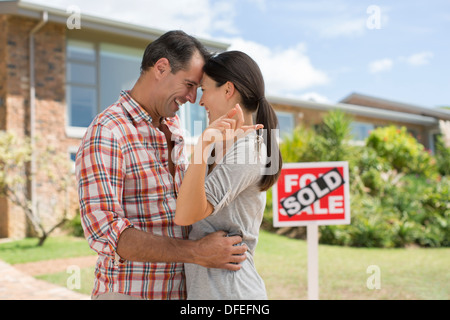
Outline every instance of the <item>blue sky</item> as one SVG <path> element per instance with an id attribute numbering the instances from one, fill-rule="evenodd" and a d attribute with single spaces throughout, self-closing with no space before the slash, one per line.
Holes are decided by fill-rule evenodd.
<path id="1" fill-rule="evenodd" d="M 103 1 L 71 0 L 27 0 L 33 2 L 65 9 L 72 5 L 78 6 L 82 14 L 85 13 L 165 30 L 182 29 L 191 34 L 201 37 L 229 43 L 232 49 L 242 50 L 254 58 L 259 64 L 265 77 L 267 94 L 320 101 L 337 102 L 349 94 L 355 92 L 427 107 L 450 105 L 450 0 L 383 1 L 345 0 L 168 0 L 141 1 L 137 0 L 120 1 L 116 0 Z"/>

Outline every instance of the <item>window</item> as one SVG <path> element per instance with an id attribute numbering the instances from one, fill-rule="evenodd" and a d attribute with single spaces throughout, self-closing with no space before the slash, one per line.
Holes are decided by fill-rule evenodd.
<path id="1" fill-rule="evenodd" d="M 69 147 L 68 152 L 69 158 L 71 165 L 71 173 L 75 173 L 75 165 L 76 161 L 77 147 Z"/>
<path id="2" fill-rule="evenodd" d="M 68 112 L 68 125 L 75 127 L 87 127 L 97 112 L 97 97 L 98 85 L 96 67 L 96 52 L 94 44 L 80 41 L 68 40 L 67 51 L 67 67 L 66 78 L 67 88 L 66 92 L 67 96 Z"/>
<path id="3" fill-rule="evenodd" d="M 356 142 L 362 142 L 369 136 L 371 131 L 375 129 L 375 128 L 374 124 L 361 122 L 352 122 L 351 125 L 351 130 L 352 140 Z"/>
<path id="4" fill-rule="evenodd" d="M 185 131 L 186 141 L 189 144 L 195 144 L 199 136 L 206 129 L 208 122 L 207 115 L 205 109 L 199 105 L 202 94 L 200 87 L 197 91 L 197 99 L 195 103 L 186 102 L 179 112 L 180 119 L 183 127 Z"/>
<path id="5" fill-rule="evenodd" d="M 276 111 L 277 118 L 278 118 L 280 132 L 280 136 L 281 140 L 285 135 L 291 135 L 294 129 L 294 116 L 292 113 Z"/>
<path id="6" fill-rule="evenodd" d="M 143 50 L 128 47 L 101 43 L 100 45 L 100 111 L 102 111 L 112 104 L 116 102 L 122 90 L 128 90 L 132 88 L 139 76 Z"/>
<path id="7" fill-rule="evenodd" d="M 72 137 L 81 137 L 95 116 L 117 100 L 121 91 L 131 89 L 138 77 L 140 72 L 140 64 L 142 57 L 143 50 L 137 48 L 133 48 L 105 43 L 98 43 L 68 39 L 67 44 L 67 63 L 66 82 L 67 84 L 66 97 L 68 108 L 68 121 L 67 126 L 68 135 Z"/>
<path id="8" fill-rule="evenodd" d="M 70 137 L 81 138 L 96 115 L 118 100 L 121 90 L 128 90 L 132 88 L 139 76 L 143 49 L 101 42 L 92 42 L 69 39 L 67 43 L 67 48 L 66 97 L 68 109 L 68 121 L 66 130 Z M 207 126 L 207 116 L 204 108 L 198 105 L 202 94 L 200 88 L 197 93 L 197 103 L 187 103 L 180 109 L 179 114 L 186 135 L 187 143 L 195 143 L 198 137 Z"/>

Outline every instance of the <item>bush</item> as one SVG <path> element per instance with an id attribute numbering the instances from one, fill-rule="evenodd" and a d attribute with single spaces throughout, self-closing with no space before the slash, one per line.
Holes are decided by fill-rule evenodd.
<path id="1" fill-rule="evenodd" d="M 440 174 L 443 175 L 450 175 L 450 147 L 445 146 L 443 137 L 440 134 L 437 138 L 436 143 L 436 160 L 438 169 Z"/>
<path id="2" fill-rule="evenodd" d="M 328 114 L 324 119 L 324 123 L 315 131 L 297 127 L 291 137 L 286 137 L 280 147 L 284 162 L 341 161 L 349 161 L 351 204 L 351 224 L 347 225 L 320 226 L 320 243 L 362 247 L 401 247 L 412 245 L 431 247 L 450 246 L 450 179 L 448 175 L 450 156 L 449 149 L 440 144 L 436 159 L 403 128 L 399 129 L 393 126 L 375 129 L 367 139 L 365 147 L 351 146 L 348 142 L 351 122 L 337 110 Z M 265 212 L 264 221 L 272 226 L 272 198 L 268 192 L 268 205 L 270 209 Z"/>
<path id="3" fill-rule="evenodd" d="M 401 172 L 422 174 L 428 177 L 436 176 L 437 170 L 436 161 L 429 152 L 425 151 L 424 146 L 417 141 L 410 133 L 408 133 L 405 127 L 399 128 L 392 126 L 381 127 L 372 131 L 366 142 L 367 147 L 373 148 L 379 156 L 383 158 L 391 164 L 393 168 Z"/>
<path id="4" fill-rule="evenodd" d="M 76 237 L 84 237 L 84 233 L 81 222 L 81 217 L 78 209 L 77 213 L 73 219 L 67 221 L 65 227 L 71 234 L 72 235 Z"/>

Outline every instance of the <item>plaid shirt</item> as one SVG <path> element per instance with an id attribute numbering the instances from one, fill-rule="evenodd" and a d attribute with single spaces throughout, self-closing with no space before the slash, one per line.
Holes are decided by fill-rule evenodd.
<path id="1" fill-rule="evenodd" d="M 165 121 L 171 133 L 174 144 L 172 156 L 175 167 L 175 178 L 169 173 L 168 150 L 165 134 L 151 125 L 151 117 L 131 97 L 127 91 L 123 91 L 118 101 L 96 117 L 87 130 L 77 154 L 76 167 L 82 223 L 86 237 L 90 245 L 99 255 L 96 267 L 96 278 L 92 296 L 107 292 L 116 292 L 149 299 L 186 299 L 184 272 L 183 263 L 147 263 L 127 261 L 118 261 L 116 252 L 119 236 L 126 228 L 131 227 L 162 236 L 187 239 L 189 228 L 175 225 L 173 221 L 176 207 L 176 198 L 187 164 L 182 136 L 178 116 Z"/>

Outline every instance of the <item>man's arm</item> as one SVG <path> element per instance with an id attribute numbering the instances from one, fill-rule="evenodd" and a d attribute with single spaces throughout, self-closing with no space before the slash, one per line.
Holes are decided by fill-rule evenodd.
<path id="1" fill-rule="evenodd" d="M 164 262 L 168 263 L 175 262 L 192 263 L 201 265 L 210 268 L 218 268 L 236 271 L 240 269 L 240 263 L 246 259 L 245 253 L 248 249 L 246 245 L 238 246 L 234 246 L 242 241 L 240 236 L 226 237 L 225 231 L 218 231 L 198 240 L 185 240 L 154 235 L 147 232 L 132 228 L 128 228 L 121 233 L 118 244 L 117 253 L 122 259 L 133 261 L 152 262 Z"/>

